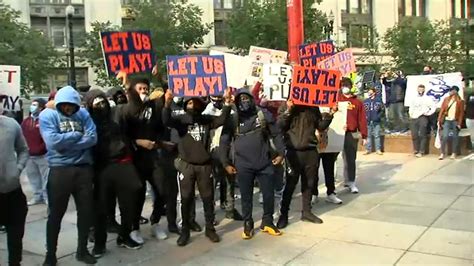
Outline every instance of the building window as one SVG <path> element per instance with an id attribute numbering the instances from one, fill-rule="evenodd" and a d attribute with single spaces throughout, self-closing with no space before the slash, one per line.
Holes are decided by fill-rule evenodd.
<path id="1" fill-rule="evenodd" d="M 353 14 L 371 14 L 371 0 L 346 0 L 346 12 Z"/>
<path id="2" fill-rule="evenodd" d="M 217 9 L 231 9 L 238 8 L 242 7 L 243 3 L 244 0 L 214 0 L 214 8 Z"/>
<path id="3" fill-rule="evenodd" d="M 216 21 L 214 22 L 215 34 L 215 45 L 221 46 L 225 46 L 226 44 L 226 34 L 228 30 L 228 27 L 225 21 Z"/>
<path id="4" fill-rule="evenodd" d="M 51 88 L 63 87 L 67 85 L 68 85 L 69 77 L 68 78 L 69 72 L 70 71 L 66 68 L 57 68 L 59 69 L 54 69 L 53 72 L 49 78 Z M 88 85 L 88 73 L 87 68 L 76 68 L 76 78 L 77 86 L 83 86 Z"/>
<path id="5" fill-rule="evenodd" d="M 426 15 L 426 1 L 424 0 L 398 0 L 398 8 L 399 16 L 416 16 L 425 17 Z"/>
<path id="6" fill-rule="evenodd" d="M 467 6 L 466 0 L 451 0 L 451 17 L 454 18 L 463 18 L 463 19 L 467 18 Z"/>
<path id="7" fill-rule="evenodd" d="M 372 30 L 370 26 L 366 25 L 347 25 L 346 28 L 346 40 L 348 47 L 364 48 L 368 48 L 372 47 Z"/>

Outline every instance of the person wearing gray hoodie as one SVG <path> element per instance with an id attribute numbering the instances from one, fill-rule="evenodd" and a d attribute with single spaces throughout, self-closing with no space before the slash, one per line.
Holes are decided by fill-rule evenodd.
<path id="1" fill-rule="evenodd" d="M 7 234 L 7 243 L 9 255 L 9 265 L 20 265 L 22 258 L 22 239 L 24 234 L 27 211 L 27 205 L 26 198 L 22 190 L 20 183 L 20 175 L 24 168 L 28 160 L 29 155 L 28 148 L 21 129 L 20 125 L 13 119 L 3 115 L 3 100 L 6 98 L 0 94 L 0 224 L 5 226 Z"/>

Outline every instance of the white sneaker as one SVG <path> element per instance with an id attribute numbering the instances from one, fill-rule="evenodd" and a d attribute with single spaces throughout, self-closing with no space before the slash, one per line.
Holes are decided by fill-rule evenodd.
<path id="1" fill-rule="evenodd" d="M 313 205 L 319 202 L 319 200 L 318 196 L 313 195 L 311 201 L 311 205 Z"/>
<path id="2" fill-rule="evenodd" d="M 350 192 L 354 194 L 360 193 L 359 192 L 359 191 L 355 184 L 356 183 L 352 183 L 350 186 Z"/>
<path id="3" fill-rule="evenodd" d="M 152 226 L 152 230 L 154 237 L 160 240 L 164 240 L 168 238 L 168 236 L 164 230 L 160 228 L 159 224 L 155 224 Z"/>
<path id="4" fill-rule="evenodd" d="M 32 206 L 37 205 L 44 203 L 45 202 L 39 199 L 34 199 L 30 200 L 27 204 L 28 206 Z"/>
<path id="5" fill-rule="evenodd" d="M 437 158 L 440 160 L 443 160 L 444 158 L 444 154 L 439 154 L 441 155 Z"/>
<path id="6" fill-rule="evenodd" d="M 452 159 L 456 159 L 456 154 L 454 153 L 453 152 L 450 158 Z"/>
<path id="7" fill-rule="evenodd" d="M 143 245 L 145 241 L 144 240 L 142 236 L 141 237 L 141 232 L 139 230 L 135 230 L 130 233 L 130 236 L 132 239 L 133 240 L 139 244 Z"/>
<path id="8" fill-rule="evenodd" d="M 326 197 L 326 201 L 330 203 L 338 204 L 342 204 L 343 202 L 342 200 L 337 197 L 335 193 L 333 193 Z"/>

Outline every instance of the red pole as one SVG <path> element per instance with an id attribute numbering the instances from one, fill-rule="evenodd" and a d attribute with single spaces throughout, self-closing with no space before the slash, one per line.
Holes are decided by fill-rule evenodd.
<path id="1" fill-rule="evenodd" d="M 287 7 L 288 29 L 288 42 L 289 60 L 291 63 L 295 63 L 299 64 L 299 45 L 303 44 L 304 38 L 303 13 L 303 0 L 287 0 Z"/>

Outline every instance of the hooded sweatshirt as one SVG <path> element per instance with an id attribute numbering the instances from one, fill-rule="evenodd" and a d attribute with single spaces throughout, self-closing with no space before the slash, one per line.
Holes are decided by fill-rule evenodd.
<path id="1" fill-rule="evenodd" d="M 21 125 L 22 131 L 27 143 L 29 148 L 29 152 L 30 156 L 41 156 L 45 155 L 47 151 L 46 149 L 46 145 L 40 133 L 39 126 L 39 114 L 32 114 L 23 121 Z M 46 104 L 44 100 L 34 100 L 39 103 L 39 108 L 44 108 Z"/>
<path id="2" fill-rule="evenodd" d="M 382 119 L 383 103 L 381 99 L 377 97 L 373 98 L 368 98 L 364 100 L 364 106 L 366 114 L 366 117 L 367 121 L 376 123 L 380 123 Z"/>
<path id="3" fill-rule="evenodd" d="M 14 119 L 1 115 L 0 116 L 0 193 L 7 193 L 20 188 L 20 175 L 26 164 L 29 156 L 27 146 L 19 124 Z"/>
<path id="4" fill-rule="evenodd" d="M 80 96 L 78 92 L 70 86 L 66 86 L 58 91 L 55 97 L 55 103 L 56 109 L 46 109 L 42 111 L 39 117 L 40 129 L 41 134 L 46 144 L 48 162 L 50 167 L 65 166 L 93 165 L 93 160 L 91 152 L 91 148 L 96 144 L 97 140 L 96 127 L 87 110 L 80 107 Z M 68 117 L 60 111 L 59 106 L 64 103 L 68 103 L 76 105 L 78 111 Z"/>
<path id="5" fill-rule="evenodd" d="M 349 102 L 348 106 L 347 115 L 347 119 L 346 123 L 347 127 L 347 132 L 360 132 L 362 139 L 366 139 L 368 134 L 367 123 L 367 119 L 365 111 L 364 104 L 354 95 L 348 98 L 341 93 L 340 92 L 339 102 Z"/>
<path id="6" fill-rule="evenodd" d="M 246 94 L 253 99 L 250 110 L 245 112 L 237 109 L 238 120 L 239 133 L 236 135 L 236 126 L 233 119 L 229 119 L 223 131 L 220 141 L 220 156 L 222 164 L 225 166 L 233 164 L 238 168 L 252 169 L 258 171 L 272 164 L 272 160 L 275 155 L 284 155 L 284 147 L 282 135 L 276 125 L 272 114 L 265 109 L 261 109 L 264 115 L 265 119 L 266 128 L 262 128 L 262 123 L 259 119 L 258 114 L 258 110 L 252 96 L 248 90 L 242 89 L 236 94 L 236 105 L 239 106 L 239 95 Z M 233 154 L 230 156 L 234 158 L 234 163 L 229 160 L 229 150 L 232 142 L 233 144 Z M 274 142 L 277 154 L 273 154 L 271 147 L 270 140 L 271 138 Z"/>

